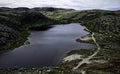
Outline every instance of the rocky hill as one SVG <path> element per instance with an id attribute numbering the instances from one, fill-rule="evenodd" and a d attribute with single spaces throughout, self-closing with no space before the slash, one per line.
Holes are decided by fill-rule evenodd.
<path id="1" fill-rule="evenodd" d="M 90 32 L 90 34 L 81 38 L 80 38 L 76 40 L 81 42 L 88 43 L 92 43 L 93 45 L 93 41 L 94 39 L 94 43 L 95 43 L 101 47 L 100 50 L 101 49 L 96 56 L 91 59 L 92 63 L 88 64 L 87 63 L 83 64 L 83 66 L 74 71 L 70 68 L 78 64 L 77 63 L 82 60 L 76 60 L 69 62 L 65 63 L 61 63 L 57 68 L 55 67 L 56 68 L 39 69 L 41 70 L 35 69 L 35 72 L 39 73 L 38 71 L 48 74 L 54 73 L 53 74 L 57 73 L 61 74 L 80 74 L 81 72 L 81 70 L 83 70 L 89 74 L 120 74 L 120 64 L 119 66 L 120 60 L 120 50 L 119 52 L 120 46 L 120 11 L 116 11 L 98 10 L 90 10 L 78 11 L 70 9 L 52 8 L 47 8 L 49 7 L 43 8 L 32 8 L 32 9 L 24 7 L 15 8 L 11 8 L 1 7 L 0 10 L 0 53 L 2 53 L 11 49 L 13 49 L 20 46 L 21 45 L 26 41 L 29 34 L 28 31 L 31 30 L 45 30 L 51 27 L 52 27 L 52 25 L 64 23 L 80 23 L 87 28 L 86 30 Z M 78 50 L 69 52 L 68 54 L 81 54 L 85 56 L 84 58 L 94 53 L 96 49 L 91 49 L 89 50 Z M 21 70 L 15 68 L 13 69 L 9 68 L 7 69 L 0 69 L 1 73 L 5 70 L 9 70 L 5 72 L 7 73 L 11 73 L 9 71 L 12 71 L 16 73 L 16 71 L 18 71 L 17 73 L 21 72 Z M 91 39 L 90 41 L 91 34 L 95 36 L 92 41 Z M 28 72 L 32 70 L 33 72 L 33 69 L 27 69 Z M 88 40 L 85 39 L 83 39 L 87 37 Z M 23 70 L 23 72 L 25 71 L 27 70 Z M 49 71 L 50 73 L 46 72 Z M 102 59 L 102 64 L 101 62 Z"/>
<path id="2" fill-rule="evenodd" d="M 51 27 L 51 24 L 54 24 L 55 22 L 56 21 L 45 16 L 41 13 L 40 12 L 32 11 L 26 12 L 28 11 L 22 11 L 25 10 L 27 9 L 25 8 L 21 8 L 20 11 L 21 10 L 20 12 L 16 11 L 17 10 L 20 10 L 18 9 L 20 8 L 15 8 L 17 9 L 15 10 L 14 9 L 6 8 L 0 8 L 0 51 L 7 49 L 13 48 L 18 46 L 24 43 L 24 42 L 27 38 L 28 34 L 29 36 L 28 31 L 28 29 L 35 30 L 43 30 Z"/>

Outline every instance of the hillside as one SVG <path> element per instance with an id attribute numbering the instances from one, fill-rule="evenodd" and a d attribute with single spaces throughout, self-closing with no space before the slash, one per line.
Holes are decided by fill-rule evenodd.
<path id="1" fill-rule="evenodd" d="M 0 51 L 7 49 L 11 49 L 20 45 L 24 43 L 24 42 L 27 38 L 29 34 L 28 31 L 28 29 L 33 30 L 43 30 L 51 27 L 50 25 L 56 22 L 55 21 L 55 20 L 49 18 L 45 16 L 39 12 L 33 11 L 28 12 L 24 11 L 19 12 L 9 8 L 10 9 L 6 8 L 0 8 L 1 9 L 0 14 Z"/>
<path id="2" fill-rule="evenodd" d="M 94 44 L 100 48 L 99 52 L 89 60 L 91 62 L 89 63 L 85 63 L 80 67 L 77 70 L 73 71 L 72 68 L 76 66 L 81 60 L 81 59 L 74 60 L 69 62 L 61 62 L 59 66 L 58 67 L 50 68 L 52 74 L 60 73 L 69 74 L 71 73 L 80 74 L 81 70 L 83 70 L 89 74 L 120 74 L 120 64 L 119 66 L 120 60 L 120 35 L 120 11 L 116 11 L 98 10 L 90 10 L 78 11 L 71 9 L 51 8 L 32 8 L 32 9 L 24 7 L 16 8 L 11 8 L 1 7 L 0 10 L 0 53 L 2 53 L 20 46 L 23 45 L 29 35 L 29 30 L 46 30 L 50 28 L 54 25 L 56 24 L 73 23 L 80 23 L 88 29 L 85 30 L 91 33 L 87 35 L 77 39 L 78 42 L 89 43 Z M 82 60 L 87 57 L 90 57 L 90 55 L 94 54 L 97 49 L 90 49 L 88 50 L 83 49 L 79 50 L 70 51 L 65 57 L 76 54 L 83 55 Z M 42 71 L 47 74 L 51 74 L 46 71 L 50 69 L 49 68 L 44 68 L 46 69 L 39 69 Z M 4 71 L 4 68 L 3 70 L 0 71 Z M 34 70 L 37 71 L 37 69 Z"/>
<path id="3" fill-rule="evenodd" d="M 101 47 L 99 51 L 100 52 L 96 51 L 96 53 L 98 52 L 97 56 L 96 54 L 89 62 L 91 63 L 84 63 L 77 69 L 81 70 L 81 69 L 87 72 L 87 74 L 105 74 L 119 74 L 120 72 L 120 65 L 119 67 L 120 60 L 119 56 L 120 48 L 120 16 L 120 12 L 118 11 L 113 11 L 95 10 L 91 10 L 87 11 L 79 11 L 68 14 L 61 19 L 65 20 L 69 22 L 71 21 L 75 22 L 79 22 L 88 29 L 86 29 L 86 30 L 91 33 L 91 34 L 82 37 L 77 39 L 78 42 L 90 43 L 94 44 L 94 43 L 91 39 L 91 35 L 93 33 L 97 43 L 97 47 L 99 45 Z M 74 51 L 74 50 L 68 53 L 68 58 L 70 53 L 72 55 L 77 54 L 89 57 L 90 55 L 93 56 L 89 53 L 93 53 L 93 49 L 88 50 L 90 51 L 86 50 L 78 50 Z M 75 60 L 61 64 L 64 65 L 66 66 L 64 67 L 71 67 L 75 66 L 76 62 L 79 63 L 78 60 Z M 105 72 L 111 72 L 109 73 L 103 73 Z M 82 62 L 81 59 L 80 61 Z"/>

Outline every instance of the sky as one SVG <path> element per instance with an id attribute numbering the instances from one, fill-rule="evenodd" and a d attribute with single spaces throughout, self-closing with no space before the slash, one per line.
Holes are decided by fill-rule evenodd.
<path id="1" fill-rule="evenodd" d="M 64 8 L 68 8 L 80 10 L 93 9 L 120 9 L 120 0 L 0 0 L 0 7 L 9 7 L 13 8 L 20 7 L 27 7 L 31 8 L 36 7 L 51 7 Z"/>

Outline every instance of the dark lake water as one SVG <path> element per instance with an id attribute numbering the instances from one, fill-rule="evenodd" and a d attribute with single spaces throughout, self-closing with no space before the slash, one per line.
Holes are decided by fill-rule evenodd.
<path id="1" fill-rule="evenodd" d="M 9 52 L 5 53 L 1 55 L 0 56 L 0 67 L 15 67 L 13 66 L 20 67 L 42 67 L 46 66 L 50 67 L 52 66 L 56 66 L 60 60 L 61 57 L 67 52 L 71 50 L 82 49 L 87 49 L 95 47 L 95 46 L 91 44 L 83 43 L 76 42 L 76 39 L 89 33 L 83 30 L 86 28 L 77 23 L 71 23 L 73 24 L 63 25 L 57 25 L 50 29 L 46 31 L 31 31 L 31 34 L 28 39 L 30 43 L 29 45 L 24 45 Z"/>

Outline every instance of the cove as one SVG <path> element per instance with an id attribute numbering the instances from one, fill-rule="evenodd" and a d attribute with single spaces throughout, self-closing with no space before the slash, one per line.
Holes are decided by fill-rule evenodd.
<path id="1" fill-rule="evenodd" d="M 85 27 L 80 25 L 79 23 L 73 23 L 69 24 L 64 24 L 56 25 L 52 28 L 48 30 L 44 31 L 30 31 L 31 35 L 28 37 L 28 41 L 31 43 L 27 45 L 24 45 L 4 54 L 0 55 L 0 67 L 32 67 L 37 68 L 45 67 L 52 67 L 58 65 L 59 62 L 62 56 L 66 53 L 72 50 L 81 49 L 88 49 L 96 47 L 94 46 L 96 45 L 86 43 L 82 43 L 76 42 L 76 39 L 87 34 L 89 34 L 88 32 L 84 31 Z"/>

